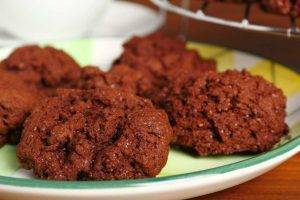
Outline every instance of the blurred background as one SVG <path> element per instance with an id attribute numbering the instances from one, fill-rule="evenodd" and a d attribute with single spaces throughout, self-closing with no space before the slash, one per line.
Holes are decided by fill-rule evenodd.
<path id="1" fill-rule="evenodd" d="M 0 0 L 0 46 L 8 45 L 23 42 L 31 42 L 49 40 L 64 40 L 78 38 L 115 37 L 128 37 L 134 35 L 143 35 L 159 29 L 171 35 L 179 35 L 189 40 L 209 43 L 241 50 L 265 57 L 292 68 L 299 72 L 300 70 L 300 41 L 299 37 L 288 37 L 285 35 L 279 35 L 245 30 L 217 25 L 186 18 L 177 14 L 165 11 L 157 7 L 148 0 L 67 0 L 29 0 L 25 1 L 21 0 Z M 212 2 L 207 9 L 207 13 L 210 15 L 232 20 L 240 21 L 243 17 L 245 6 L 244 4 Z M 290 27 L 289 17 L 264 12 L 257 5 L 251 8 L 250 22 L 253 23 L 279 27 Z M 173 4 L 185 6 L 189 9 L 194 11 L 198 9 L 201 4 L 199 0 L 170 0 Z"/>

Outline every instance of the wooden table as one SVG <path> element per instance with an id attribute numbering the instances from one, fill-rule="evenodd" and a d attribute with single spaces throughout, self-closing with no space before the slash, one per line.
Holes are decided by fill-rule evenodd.
<path id="1" fill-rule="evenodd" d="M 255 33 L 239 30 L 233 30 L 229 28 L 203 23 L 196 22 L 195 20 L 189 20 L 189 25 L 187 39 L 211 43 L 243 50 L 261 55 L 272 59 L 282 63 L 286 64 L 300 72 L 300 39 L 290 39 L 272 35 Z M 216 193 L 201 197 L 194 198 L 194 200 L 228 199 L 232 200 L 239 199 L 272 200 L 293 199 L 300 200 L 300 153 L 285 163 L 271 171 L 253 180 L 232 188 Z M 253 9 L 257 15 L 251 19 L 259 23 L 270 23 L 273 25 L 286 26 L 287 22 L 287 18 L 283 18 L 275 15 L 265 15 L 257 7 Z M 216 4 L 210 8 L 209 12 L 232 19 L 237 19 L 240 17 L 238 13 L 241 5 L 230 5 L 227 9 L 223 10 L 222 4 Z M 168 12 L 166 24 L 163 28 L 167 33 L 172 35 L 179 34 L 181 17 Z M 152 8 L 156 8 L 148 0 L 134 0 L 134 2 L 142 3 Z M 195 9 L 199 4 L 199 0 L 191 0 L 191 9 Z M 221 10 L 224 12 L 219 12 Z"/>
<path id="2" fill-rule="evenodd" d="M 195 198 L 192 200 L 217 200 L 221 199 L 236 200 L 244 199 L 267 200 L 300 200 L 300 153 L 278 167 L 267 173 L 261 176 L 243 184 L 228 189 L 220 192 L 215 193 L 200 197 Z"/>

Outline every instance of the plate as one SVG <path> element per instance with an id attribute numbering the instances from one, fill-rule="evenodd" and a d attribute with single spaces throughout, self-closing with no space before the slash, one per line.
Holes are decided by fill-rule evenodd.
<path id="1" fill-rule="evenodd" d="M 237 185 L 256 177 L 270 170 L 294 155 L 300 151 L 300 75 L 286 67 L 266 59 L 231 49 L 204 44 L 189 42 L 187 48 L 193 48 L 200 52 L 203 57 L 214 58 L 218 63 L 218 70 L 223 71 L 227 69 L 238 69 L 247 68 L 251 73 L 260 75 L 281 88 L 288 97 L 287 122 L 290 126 L 290 134 L 284 138 L 270 152 L 254 155 L 241 155 L 198 157 L 193 156 L 176 148 L 171 148 L 167 164 L 158 177 L 146 179 L 113 181 L 89 181 L 75 182 L 38 180 L 33 178 L 30 171 L 19 169 L 14 146 L 7 145 L 0 149 L 0 193 L 2 199 L 19 199 L 21 194 L 23 199 L 86 199 L 145 199 L 181 199 L 194 197 L 214 192 Z M 99 66 L 104 70 L 108 70 L 111 62 L 121 54 L 124 39 L 118 38 L 100 38 L 96 39 L 78 40 L 49 43 L 54 46 L 63 49 L 69 53 L 82 65 L 93 64 Z M 14 47 L 0 49 L 0 60 L 10 53 Z"/>

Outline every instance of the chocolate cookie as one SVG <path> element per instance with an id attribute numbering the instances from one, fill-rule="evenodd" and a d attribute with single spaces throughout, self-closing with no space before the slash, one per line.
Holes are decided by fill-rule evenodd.
<path id="1" fill-rule="evenodd" d="M 22 166 L 27 169 L 33 169 L 35 175 L 43 179 L 66 180 L 97 180 L 130 179 L 150 177 L 156 176 L 166 164 L 172 132 L 166 113 L 160 109 L 155 109 L 150 101 L 136 96 L 123 90 L 105 87 L 92 90 L 61 90 L 56 97 L 47 98 L 38 106 L 34 110 L 30 116 L 26 121 L 22 136 L 21 141 L 17 147 L 17 155 Z"/>
<path id="2" fill-rule="evenodd" d="M 189 50 L 185 48 L 185 44 L 183 41 L 165 36 L 161 34 L 154 33 L 154 34 L 144 37 L 134 38 L 126 43 L 124 45 L 124 51 L 120 58 L 114 63 L 126 65 L 142 73 L 145 81 L 152 86 L 143 91 L 138 91 L 137 94 L 150 99 L 155 103 L 159 101 L 159 99 L 164 97 L 165 89 L 166 91 L 170 82 L 177 78 L 177 75 L 187 71 L 192 76 L 211 70 L 216 71 L 216 64 L 214 60 L 204 59 L 194 50 Z"/>
<path id="3" fill-rule="evenodd" d="M 133 53 L 134 55 L 139 56 L 156 56 L 158 57 L 163 55 L 168 52 L 171 52 L 175 50 L 185 50 L 185 45 L 186 45 L 184 41 L 176 37 L 172 37 L 168 36 L 165 35 L 160 32 L 154 32 L 154 33 L 141 37 L 136 36 L 132 37 L 129 41 L 125 42 L 123 46 L 125 52 L 129 51 Z"/>
<path id="4" fill-rule="evenodd" d="M 80 67 L 71 57 L 62 51 L 51 47 L 42 48 L 37 46 L 24 46 L 14 50 L 7 58 L 0 63 L 0 79 L 1 84 L 0 89 L 1 96 L 0 103 L 0 134 L 4 134 L 10 139 L 2 140 L 2 144 L 7 140 L 12 143 L 17 143 L 18 141 L 20 129 L 24 120 L 29 114 L 31 110 L 38 100 L 46 96 L 53 95 L 58 87 L 70 87 L 80 74 Z"/>
<path id="5" fill-rule="evenodd" d="M 87 90 L 88 89 L 93 89 L 106 86 L 110 86 L 109 85 L 106 80 L 106 72 L 104 72 L 99 68 L 95 66 L 86 66 L 82 68 L 81 67 L 81 71 L 79 79 L 75 81 L 75 83 L 74 88 Z"/>
<path id="6" fill-rule="evenodd" d="M 20 47 L 14 50 L 6 59 L 1 62 L 1 68 L 11 73 L 18 75 L 22 79 L 29 85 L 34 85 L 39 88 L 52 88 L 63 87 L 67 86 L 72 82 L 78 78 L 80 74 L 80 68 L 78 64 L 68 55 L 64 52 L 60 50 L 48 46 L 43 48 L 38 46 L 32 45 L 34 46 L 26 46 Z"/>
<path id="7" fill-rule="evenodd" d="M 276 87 L 259 76 L 253 76 L 245 71 L 240 72 L 236 71 L 227 71 L 223 73 L 210 72 L 196 79 L 181 79 L 178 85 L 174 82 L 172 93 L 161 104 L 167 112 L 176 138 L 174 143 L 181 146 L 192 148 L 200 155 L 223 154 L 230 154 L 240 152 L 251 152 L 255 153 L 269 150 L 279 141 L 281 137 L 287 133 L 287 127 L 285 123 L 285 115 L 286 99 L 281 90 Z"/>
<path id="8" fill-rule="evenodd" d="M 143 97 L 147 91 L 148 91 L 153 87 L 150 79 L 147 78 L 148 75 L 146 71 L 142 71 L 140 70 L 134 69 L 126 65 L 117 65 L 113 67 L 114 68 L 110 70 L 107 75 L 107 80 L 110 84 L 112 88 L 113 87 L 123 88 L 128 91 L 136 94 Z"/>
<path id="9" fill-rule="evenodd" d="M 17 133 L 21 127 L 25 119 L 29 114 L 34 105 L 36 104 L 39 98 L 38 91 L 33 88 L 27 87 L 25 83 L 15 75 L 6 72 L 0 69 L 0 146 L 4 145 L 8 140 L 11 142 L 15 142 L 17 139 Z"/>
<path id="10" fill-rule="evenodd" d="M 113 69 L 106 73 L 102 71 L 97 67 L 89 66 L 82 68 L 81 75 L 76 84 L 75 88 L 84 89 L 93 89 L 101 87 L 106 86 L 113 88 L 119 88 L 136 94 L 141 96 L 142 92 L 147 90 L 151 87 L 151 83 L 144 76 L 145 74 L 138 70 L 133 69 L 125 65 L 117 65 Z"/>
<path id="11" fill-rule="evenodd" d="M 139 68 L 139 69 L 143 68 L 154 73 L 159 75 L 169 70 L 177 70 L 181 68 L 187 68 L 206 71 L 209 70 L 215 70 L 215 61 L 208 59 L 204 59 L 194 50 L 190 50 L 186 49 L 186 43 L 175 38 L 165 36 L 159 33 L 155 33 L 144 37 L 134 37 L 123 45 L 124 51 L 120 58 L 116 60 L 115 64 L 125 64 L 135 69 Z"/>

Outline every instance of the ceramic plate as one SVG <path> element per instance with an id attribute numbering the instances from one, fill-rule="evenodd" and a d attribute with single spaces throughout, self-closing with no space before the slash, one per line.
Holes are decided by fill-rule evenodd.
<path id="1" fill-rule="evenodd" d="M 47 181 L 34 179 L 29 171 L 20 169 L 15 154 L 15 147 L 7 145 L 0 150 L 0 189 L 1 199 L 20 199 L 20 195 L 25 199 L 110 199 L 180 199 L 198 196 L 221 190 L 247 181 L 268 171 L 299 152 L 300 148 L 300 76 L 286 67 L 266 59 L 231 49 L 196 43 L 189 43 L 188 47 L 198 50 L 205 57 L 217 59 L 219 70 L 247 68 L 252 74 L 259 74 L 282 89 L 288 98 L 287 121 L 290 126 L 290 133 L 271 151 L 256 155 L 243 155 L 196 157 L 172 147 L 167 164 L 157 178 L 143 179 L 138 180 L 79 182 Z M 121 43 L 125 40 L 113 38 L 103 38 L 91 40 L 81 40 L 62 42 L 55 42 L 50 44 L 68 51 L 81 65 L 92 64 L 99 65 L 104 70 L 108 70 L 111 63 L 122 51 Z M 14 47 L 0 49 L 0 59 L 4 58 Z"/>

